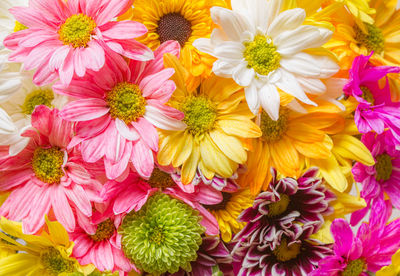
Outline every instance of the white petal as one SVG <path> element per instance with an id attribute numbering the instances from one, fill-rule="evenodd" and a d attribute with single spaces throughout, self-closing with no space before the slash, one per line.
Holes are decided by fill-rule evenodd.
<path id="1" fill-rule="evenodd" d="M 267 13 L 266 17 L 267 21 L 267 27 L 269 26 L 278 15 L 279 14 L 281 9 L 281 4 L 284 2 L 281 0 L 269 0 L 266 6 Z"/>
<path id="2" fill-rule="evenodd" d="M 138 140 L 140 137 L 136 130 L 131 126 L 127 126 L 124 122 L 117 118 L 115 121 L 116 127 L 120 135 L 126 139 L 132 141 Z"/>
<path id="3" fill-rule="evenodd" d="M 295 99 L 293 99 L 290 103 L 286 105 L 289 109 L 293 110 L 300 113 L 305 113 L 303 114 L 307 113 L 307 110 Z"/>
<path id="4" fill-rule="evenodd" d="M 251 85 L 245 88 L 245 95 L 246 101 L 248 105 L 251 112 L 255 115 L 259 114 L 260 102 L 256 85 L 254 82 Z"/>
<path id="5" fill-rule="evenodd" d="M 324 80 L 325 86 L 326 84 L 327 90 L 326 95 L 332 98 L 338 98 L 343 95 L 343 89 L 344 85 L 348 82 L 348 80 L 344 78 L 331 78 Z"/>
<path id="6" fill-rule="evenodd" d="M 15 156 L 19 154 L 28 144 L 30 140 L 30 138 L 24 137 L 20 137 L 19 141 L 16 143 L 10 145 L 9 150 L 9 155 L 11 156 Z"/>
<path id="7" fill-rule="evenodd" d="M 214 50 L 214 56 L 221 59 L 231 61 L 243 60 L 243 53 L 245 50 L 245 48 L 243 44 L 239 42 L 227 41 L 229 42 L 224 42 L 217 46 Z"/>
<path id="8" fill-rule="evenodd" d="M 271 84 L 266 84 L 260 89 L 259 94 L 261 105 L 263 108 L 274 121 L 278 120 L 279 116 L 280 101 L 280 97 L 278 92 L 275 86 Z"/>
<path id="9" fill-rule="evenodd" d="M 211 44 L 211 40 L 206 38 L 199 38 L 194 41 L 192 45 L 200 51 L 208 54 L 213 55 L 214 49 L 213 45 Z"/>
<path id="10" fill-rule="evenodd" d="M 177 131 L 186 129 L 187 125 L 183 122 L 179 120 L 170 117 L 166 115 L 156 108 L 150 105 L 146 105 L 146 112 L 143 117 L 149 121 L 151 123 L 157 127 L 161 129 L 168 130 Z"/>
<path id="11" fill-rule="evenodd" d="M 237 84 L 244 87 L 249 86 L 253 79 L 254 79 L 255 73 L 253 68 L 247 68 L 247 64 L 244 62 L 243 62 L 235 68 L 233 72 L 232 77 Z"/>
<path id="12" fill-rule="evenodd" d="M 304 22 L 306 15 L 304 10 L 299 8 L 294 8 L 296 9 L 292 9 L 284 11 L 277 16 L 272 22 L 267 32 L 268 35 L 273 38 L 277 36 L 282 32 L 289 30 L 294 29 L 298 27 Z"/>
<path id="13" fill-rule="evenodd" d="M 9 116 L 4 110 L 0 108 L 0 134 L 10 134 L 16 131 L 17 130 L 14 124 Z"/>
<path id="14" fill-rule="evenodd" d="M 280 65 L 288 71 L 304 77 L 317 77 L 321 74 L 322 68 L 317 65 L 319 65 L 315 60 L 313 56 L 306 53 L 301 52 L 296 54 L 295 54 L 287 58 L 282 58 L 280 62 Z"/>
<path id="15" fill-rule="evenodd" d="M 239 63 L 240 62 L 228 62 L 220 60 L 218 60 L 214 62 L 212 70 L 216 75 L 223 77 L 230 78 L 232 75 L 235 68 Z"/>
<path id="16" fill-rule="evenodd" d="M 338 64 L 328 56 L 310 55 L 313 57 L 314 61 L 319 67 L 321 70 L 320 75 L 319 73 L 319 78 L 329 78 L 334 75 L 338 72 L 340 68 Z"/>
<path id="17" fill-rule="evenodd" d="M 322 94 L 326 92 L 326 87 L 322 81 L 318 79 L 309 78 L 299 77 L 301 76 L 296 76 L 296 78 L 298 82 L 305 92 L 312 94 Z"/>
<path id="18" fill-rule="evenodd" d="M 259 0 L 249 0 L 251 1 L 247 1 L 247 7 L 248 17 L 249 21 L 261 31 L 261 33 L 266 33 L 269 24 L 272 20 L 270 17 L 272 16 L 269 10 L 270 9 L 274 6 L 274 3 L 270 3 L 273 1 Z"/>
<path id="19" fill-rule="evenodd" d="M 0 96 L 3 102 L 4 101 L 10 96 L 15 93 L 19 91 L 22 86 L 22 82 L 21 77 L 19 74 L 15 73 L 11 73 L 7 74 L 3 74 L 2 78 L 0 80 Z"/>

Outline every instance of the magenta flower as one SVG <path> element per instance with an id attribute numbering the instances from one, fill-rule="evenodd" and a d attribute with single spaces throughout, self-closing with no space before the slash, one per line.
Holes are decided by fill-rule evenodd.
<path id="1" fill-rule="evenodd" d="M 0 209 L 0 215 L 15 221 L 22 221 L 24 233 L 31 234 L 35 233 L 45 224 L 45 215 L 52 211 L 59 222 L 69 231 L 73 231 L 76 224 L 73 209 L 78 209 L 86 216 L 92 216 L 92 207 L 91 202 L 99 200 L 98 194 L 102 186 L 100 182 L 95 179 L 89 170 L 87 170 L 79 152 L 74 149 L 66 149 L 71 140 L 74 132 L 72 123 L 62 120 L 57 109 L 52 110 L 45 106 L 37 106 L 32 115 L 32 128 L 24 132 L 23 136 L 32 138 L 26 148 L 17 155 L 1 157 L 0 182 L 0 191 L 7 191 L 12 192 Z"/>
<path id="2" fill-rule="evenodd" d="M 364 223 L 360 226 L 355 236 L 349 224 L 345 219 L 335 219 L 331 226 L 331 231 L 335 241 L 334 246 L 334 255 L 321 260 L 318 264 L 318 268 L 310 275 L 315 276 L 324 276 L 357 275 L 368 276 L 367 271 L 376 272 L 381 268 L 391 263 L 391 256 L 400 248 L 400 219 L 396 219 L 388 224 L 386 224 L 391 212 L 391 208 L 387 206 L 382 199 L 376 200 L 372 208 L 369 223 Z"/>
<path id="3" fill-rule="evenodd" d="M 59 114 L 66 120 L 77 122 L 76 134 L 70 146 L 81 143 L 81 149 L 84 161 L 92 163 L 103 158 L 106 171 L 107 178 L 114 179 L 127 176 L 131 166 L 144 178 L 149 178 L 154 167 L 154 155 L 158 150 L 158 135 L 156 127 L 168 130 L 180 130 L 185 128 L 185 124 L 181 121 L 183 113 L 165 104 L 175 89 L 174 81 L 168 79 L 175 73 L 172 68 L 163 69 L 163 53 L 179 54 L 179 44 L 174 40 L 161 45 L 155 53 L 155 59 L 147 62 L 130 60 L 128 65 L 122 57 L 111 53 L 107 53 L 113 56 L 99 72 L 89 72 L 84 79 L 74 78 L 68 88 L 59 83 L 53 86 L 54 90 L 58 93 L 78 98 L 65 106 Z"/>
<path id="4" fill-rule="evenodd" d="M 121 182 L 111 180 L 105 183 L 102 190 L 101 195 L 104 201 L 108 202 L 109 206 L 107 214 L 111 213 L 116 215 L 129 213 L 133 210 L 138 211 L 146 202 L 149 197 L 156 192 L 160 191 L 184 202 L 194 209 L 198 210 L 203 218 L 201 223 L 206 229 L 207 235 L 215 235 L 219 234 L 219 228 L 218 223 L 214 217 L 202 204 L 208 205 L 219 204 L 222 200 L 222 196 L 221 192 L 214 189 L 210 186 L 200 183 L 195 186 L 193 184 L 185 185 L 182 184 L 178 175 L 174 175 L 168 168 L 159 169 L 155 168 L 150 178 L 145 180 L 135 173 L 130 173 L 128 177 Z"/>
<path id="5" fill-rule="evenodd" d="M 147 30 L 143 24 L 132 21 L 112 21 L 112 19 L 122 14 L 132 6 L 133 0 L 101 0 L 97 1 L 75 0 L 31 0 L 28 7 L 15 7 L 9 10 L 19 22 L 28 28 L 11 34 L 4 41 L 4 45 L 13 51 L 9 58 L 12 61 L 24 63 L 24 70 L 30 70 L 38 68 L 33 79 L 35 84 L 44 85 L 52 82 L 59 76 L 62 83 L 68 85 L 74 76 L 83 77 L 87 70 L 99 71 L 105 65 L 105 49 L 111 50 L 128 58 L 143 61 L 154 58 L 151 50 L 134 39 L 145 34 Z"/>
<path id="6" fill-rule="evenodd" d="M 343 90 L 347 96 L 353 96 L 359 103 L 355 111 L 355 121 L 359 131 L 364 134 L 373 131 L 379 134 L 383 132 L 388 127 L 396 139 L 398 144 L 400 144 L 400 102 L 392 102 L 390 88 L 386 75 L 389 73 L 396 73 L 400 72 L 400 67 L 382 66 L 374 66 L 368 61 L 371 56 L 359 56 L 355 58 L 350 73 L 349 82 L 344 86 Z M 386 81 L 386 85 L 381 89 L 379 85 L 379 80 L 385 77 Z"/>
<path id="7" fill-rule="evenodd" d="M 355 181 L 362 184 L 361 196 L 367 201 L 368 205 L 367 207 L 352 214 L 351 224 L 355 225 L 364 217 L 368 210 L 372 200 L 382 196 L 385 192 L 390 198 L 391 202 L 396 208 L 400 209 L 400 151 L 397 151 L 393 143 L 393 137 L 391 132 L 387 131 L 379 135 L 371 132 L 362 136 L 362 141 L 371 152 L 376 162 L 373 166 L 368 166 L 358 162 L 354 166 L 352 170 Z"/>

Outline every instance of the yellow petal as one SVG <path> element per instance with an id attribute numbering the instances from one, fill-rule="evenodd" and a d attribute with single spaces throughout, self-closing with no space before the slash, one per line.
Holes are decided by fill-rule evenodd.
<path id="1" fill-rule="evenodd" d="M 299 152 L 305 156 L 310 158 L 319 159 L 324 159 L 328 157 L 331 153 L 332 145 L 333 147 L 332 139 L 327 135 L 325 135 L 323 141 L 311 143 L 305 143 L 301 141 L 295 140 L 293 142 L 294 145 Z"/>
<path id="2" fill-rule="evenodd" d="M 312 159 L 310 162 L 312 166 L 316 166 L 320 168 L 320 174 L 321 172 L 323 178 L 327 181 L 330 186 L 336 190 L 342 192 L 346 190 L 348 184 L 345 176 L 342 172 L 340 167 L 337 161 L 332 154 L 326 159 Z"/>
<path id="3" fill-rule="evenodd" d="M 354 137 L 349 135 L 334 135 L 332 138 L 334 143 L 334 147 L 332 151 L 336 154 L 348 159 L 357 161 L 362 163 L 368 166 L 371 166 L 375 164 L 375 162 L 370 151 L 368 149 L 361 141 Z"/>
<path id="4" fill-rule="evenodd" d="M 68 247 L 71 245 L 68 234 L 64 228 L 59 222 L 55 221 L 50 221 L 46 215 L 45 219 L 49 232 L 51 240 L 52 239 L 54 243 L 58 245 L 62 245 Z"/>
<path id="5" fill-rule="evenodd" d="M 191 134 L 187 131 L 185 131 L 182 138 L 176 141 L 177 152 L 173 159 L 172 165 L 175 167 L 178 167 L 182 165 L 189 157 L 192 151 L 193 145 L 193 138 Z"/>
<path id="6" fill-rule="evenodd" d="M 240 164 L 242 164 L 246 161 L 247 155 L 240 140 L 237 138 L 233 136 L 226 135 L 226 134 L 217 129 L 218 130 L 215 130 L 210 132 L 210 136 L 213 141 L 224 154 L 232 160 Z"/>
<path id="7" fill-rule="evenodd" d="M 334 241 L 331 233 L 330 228 L 332 222 L 327 220 L 326 220 L 320 229 L 315 233 L 311 235 L 311 238 L 317 239 L 323 243 L 328 244 L 334 243 Z"/>
<path id="8" fill-rule="evenodd" d="M 184 162 L 182 166 L 181 179 L 183 184 L 187 184 L 191 183 L 195 175 L 198 165 L 200 157 L 200 150 L 199 146 L 195 143 L 193 143 L 192 150 L 190 155 L 188 159 Z"/>
<path id="9" fill-rule="evenodd" d="M 37 267 L 40 263 L 39 256 L 34 256 L 29 254 L 19 253 L 7 257 L 0 260 L 0 275 L 9 276 L 13 275 L 14 276 L 25 276 L 31 271 Z"/>
<path id="10" fill-rule="evenodd" d="M 176 145 L 178 142 L 183 136 L 183 131 L 179 131 L 175 132 L 169 131 L 168 133 L 163 131 L 159 131 L 161 132 L 166 134 L 166 135 L 161 136 L 160 138 L 160 142 L 159 151 L 157 157 L 158 163 L 163 166 L 167 166 L 171 164 L 177 153 L 177 147 Z"/>
<path id="11" fill-rule="evenodd" d="M 226 117 L 222 119 L 217 121 L 216 125 L 222 129 L 225 133 L 243 138 L 254 138 L 259 137 L 263 134 L 262 133 L 259 127 L 253 122 L 248 118 L 243 116 L 232 116 L 229 118 Z"/>
<path id="12" fill-rule="evenodd" d="M 286 137 L 282 137 L 282 139 L 270 145 L 270 153 L 272 157 L 273 161 L 273 166 L 280 172 L 286 176 L 293 177 L 297 175 L 299 171 L 299 156 L 297 151 L 295 147 L 292 142 Z"/>
<path id="13" fill-rule="evenodd" d="M 165 54 L 164 55 L 164 63 L 165 67 L 170 67 L 175 69 L 175 73 L 171 78 L 175 83 L 178 88 L 185 92 L 186 90 L 186 80 L 188 77 L 188 73 L 184 67 L 182 66 L 177 57 L 171 54 L 167 53 Z"/>
<path id="14" fill-rule="evenodd" d="M 223 102 L 232 95 L 243 88 L 236 83 L 236 82 L 229 78 L 216 77 L 213 73 L 211 76 L 203 81 L 200 88 L 200 93 L 204 95 L 209 95 L 210 99 L 217 103 Z M 242 91 L 243 95 L 245 93 Z"/>

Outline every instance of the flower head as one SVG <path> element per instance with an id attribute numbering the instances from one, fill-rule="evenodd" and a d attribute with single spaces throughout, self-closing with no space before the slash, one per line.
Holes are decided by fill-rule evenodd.
<path id="1" fill-rule="evenodd" d="M 105 65 L 105 49 L 109 49 L 128 58 L 140 60 L 150 60 L 153 56 L 151 50 L 133 39 L 148 32 L 143 24 L 132 21 L 115 22 L 111 19 L 122 14 L 132 4 L 133 0 L 115 0 L 104 2 L 93 2 L 81 0 L 75 1 L 50 0 L 42 1 L 29 1 L 29 7 L 15 7 L 10 10 L 18 22 L 24 25 L 26 29 L 11 34 L 4 41 L 4 45 L 14 51 L 10 56 L 10 60 L 23 63 L 26 70 L 38 68 L 33 79 L 36 85 L 48 84 L 53 81 L 59 76 L 62 83 L 68 85 L 74 75 L 83 77 L 87 70 L 99 71 Z"/>

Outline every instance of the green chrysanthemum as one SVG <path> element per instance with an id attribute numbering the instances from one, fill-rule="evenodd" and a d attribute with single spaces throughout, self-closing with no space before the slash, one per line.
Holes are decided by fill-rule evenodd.
<path id="1" fill-rule="evenodd" d="M 205 229 L 199 223 L 201 219 L 197 212 L 185 204 L 164 194 L 158 193 L 150 198 L 140 211 L 129 213 L 125 218 L 119 230 L 122 237 L 122 246 L 126 256 L 132 260 L 139 268 L 149 273 L 156 274 L 161 274 L 166 272 L 175 273 L 181 268 L 187 271 L 191 271 L 190 261 L 191 262 L 197 259 L 197 251 L 202 242 L 201 236 Z"/>

